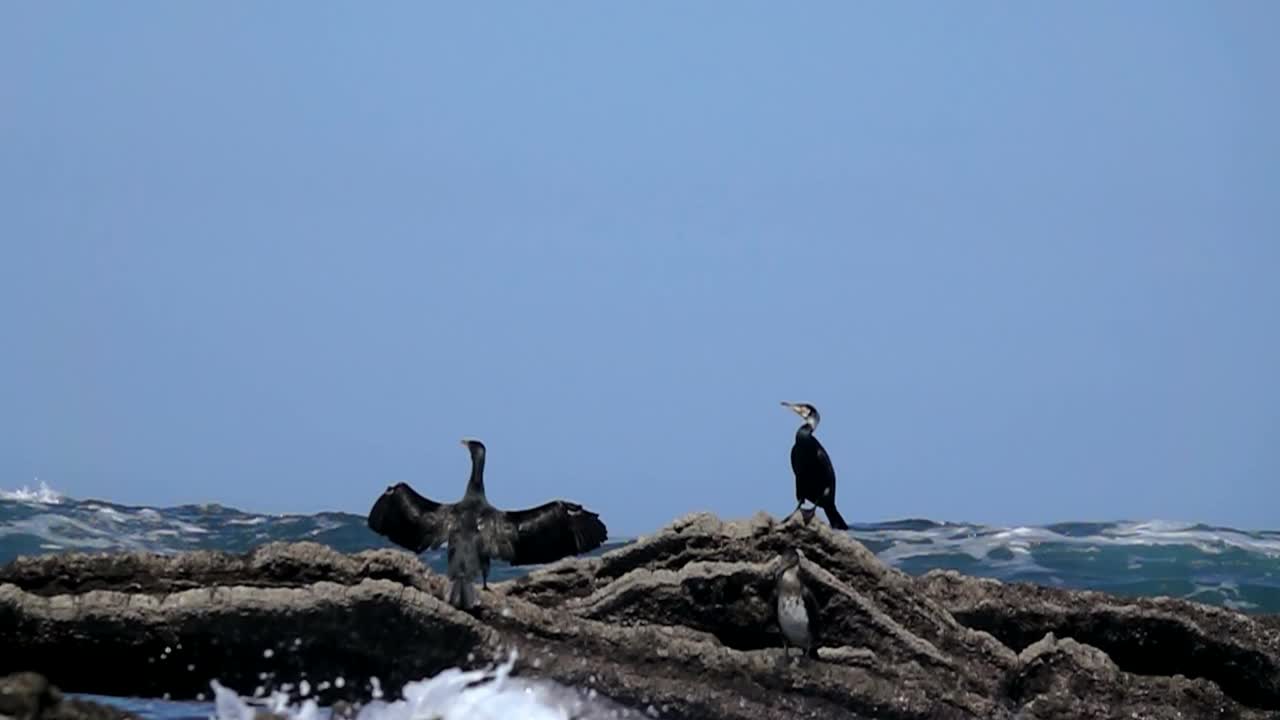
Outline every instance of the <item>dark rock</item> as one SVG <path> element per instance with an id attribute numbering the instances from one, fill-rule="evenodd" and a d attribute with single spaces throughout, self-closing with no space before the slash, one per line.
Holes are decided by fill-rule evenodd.
<path id="1" fill-rule="evenodd" d="M 1098 592 L 1061 590 L 1025 583 L 1005 584 L 994 580 L 970 578 L 953 571 L 933 571 L 918 579 L 921 589 L 967 626 L 988 632 L 1014 650 L 1021 651 L 1050 633 L 1090 645 L 1106 654 L 1119 670 L 1139 676 L 1182 676 L 1209 680 L 1237 702 L 1254 708 L 1280 710 L 1280 628 L 1268 619 L 1250 616 L 1223 608 L 1170 598 L 1121 598 Z"/>
<path id="2" fill-rule="evenodd" d="M 353 720 L 357 717 L 359 710 L 357 706 L 352 703 L 345 700 L 337 700 L 330 706 L 332 720 Z"/>
<path id="3" fill-rule="evenodd" d="M 517 675 L 562 682 L 670 718 L 1104 718 L 1260 718 L 1280 708 L 1275 689 L 1278 657 L 1274 627 L 1228 611 L 1186 603 L 1122 600 L 1099 594 L 1028 590 L 944 574 L 915 579 L 885 566 L 857 542 L 819 522 L 778 524 L 766 516 L 726 524 L 709 515 L 692 515 L 655 534 L 596 558 L 567 559 L 481 593 L 481 606 L 468 615 L 442 601 L 446 583 L 406 552 L 381 550 L 344 555 L 310 543 L 267 545 L 243 556 L 211 553 L 180 555 L 72 555 L 24 559 L 0 570 L 0 672 L 36 670 L 81 693 L 189 697 L 208 692 L 211 678 L 244 694 L 306 678 L 324 702 L 367 700 L 373 676 L 389 691 L 449 667 L 477 667 L 501 661 L 518 650 Z M 820 660 L 784 659 L 769 597 L 776 554 L 784 545 L 798 546 L 825 624 Z M 1194 652 L 1170 652 L 1173 626 Z M 1231 663 L 1231 675 L 1204 666 L 1209 656 Z M 1171 657 L 1142 659 L 1144 649 Z"/>
<path id="4" fill-rule="evenodd" d="M 1273 715 L 1241 708 L 1227 698 L 1218 687 L 1204 680 L 1189 680 L 1181 676 L 1167 677 L 1148 677 L 1123 673 L 1107 655 L 1099 649 L 1068 639 L 1058 640 L 1051 633 L 1019 654 L 1019 670 L 1010 680 L 1010 694 L 1021 706 L 1021 718 L 1028 720 L 1071 718 L 1075 720 L 1100 720 L 1125 716 L 1116 714 L 1127 708 L 1140 708 L 1140 718 L 1152 720 L 1180 720 L 1186 718 L 1269 718 Z"/>
<path id="5" fill-rule="evenodd" d="M 195 551 L 177 554 L 161 554 L 144 552 L 48 554 L 18 558 L 0 569 L 0 585 L 11 584 L 32 594 L 44 596 L 79 594 L 102 589 L 145 594 L 162 594 L 221 585 L 264 587 L 301 587 L 322 581 L 351 585 L 365 579 L 388 579 L 404 585 L 433 592 L 440 587 L 435 576 L 424 575 L 419 560 L 403 552 L 387 549 L 365 551 L 355 555 L 347 555 L 315 542 L 271 543 L 241 555 L 210 551 Z"/>
<path id="6" fill-rule="evenodd" d="M 0 717 L 15 720 L 136 720 L 137 716 L 112 707 L 88 701 L 66 697 L 43 676 L 33 672 L 19 672 L 0 678 Z"/>

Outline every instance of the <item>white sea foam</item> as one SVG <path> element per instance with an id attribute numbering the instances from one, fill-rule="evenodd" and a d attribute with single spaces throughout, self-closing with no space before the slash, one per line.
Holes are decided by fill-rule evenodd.
<path id="1" fill-rule="evenodd" d="M 865 542 L 874 541 L 892 544 L 879 554 L 880 559 L 895 565 L 909 558 L 950 554 L 962 554 L 996 566 L 1018 565 L 1031 570 L 1030 552 L 1039 545 L 1050 544 L 1080 552 L 1094 552 L 1103 547 L 1189 546 L 1208 554 L 1219 554 L 1229 549 L 1237 549 L 1272 557 L 1280 557 L 1280 538 L 1271 535 L 1167 521 L 1154 520 L 1141 522 L 1120 522 L 1102 525 L 1096 532 L 1081 536 L 1067 535 L 1048 527 L 1025 527 L 1000 528 L 963 524 L 943 525 L 922 529 L 856 529 L 852 535 Z M 1002 560 L 989 554 L 998 548 L 1014 554 L 1013 560 Z"/>
<path id="2" fill-rule="evenodd" d="M 205 529 L 181 521 L 165 519 L 160 513 L 147 509 L 129 512 L 95 504 L 88 504 L 77 507 L 69 503 L 62 503 L 58 509 L 50 509 L 24 518 L 0 524 L 0 540 L 7 536 L 24 535 L 38 539 L 45 548 L 53 548 L 86 551 L 140 550 L 158 552 L 171 552 L 181 549 L 182 545 L 195 541 L 195 537 L 207 533 Z"/>
<path id="3" fill-rule="evenodd" d="M 49 486 L 43 481 L 39 481 L 38 487 L 33 489 L 25 485 L 15 490 L 0 490 L 0 500 L 8 500 L 27 503 L 54 505 L 59 504 L 63 499 L 61 494 Z"/>
<path id="4" fill-rule="evenodd" d="M 470 671 L 453 668 L 445 670 L 429 679 L 407 683 L 401 690 L 402 699 L 392 701 L 374 700 L 360 709 L 356 720 L 594 720 L 640 718 L 646 716 L 605 699 L 593 690 L 585 692 L 549 681 L 522 678 L 511 674 L 516 658 L 514 651 L 507 661 L 495 668 Z M 235 692 L 213 681 L 216 720 L 252 720 L 260 707 L 294 720 L 322 720 L 329 712 L 320 708 L 313 699 L 305 699 L 299 704 L 291 704 L 288 695 L 278 691 L 264 699 L 247 701 Z"/>
<path id="5" fill-rule="evenodd" d="M 126 522 L 127 517 L 118 511 L 111 507 L 91 505 L 85 508 L 98 512 L 104 519 L 118 523 Z"/>
<path id="6" fill-rule="evenodd" d="M 0 538 L 9 535 L 31 535 L 45 542 L 82 550 L 109 549 L 146 549 L 145 543 L 134 537 L 123 535 L 117 530 L 96 527 L 89 523 L 64 515 L 49 513 L 44 513 L 0 526 Z"/>
<path id="7" fill-rule="evenodd" d="M 316 527 L 306 534 L 313 537 L 334 529 L 342 527 L 343 523 L 327 518 L 320 517 L 314 520 Z"/>
<path id="8" fill-rule="evenodd" d="M 182 521 L 175 521 L 171 522 L 177 530 L 184 533 L 197 534 L 205 534 L 209 533 L 209 530 L 198 525 Z"/>
<path id="9" fill-rule="evenodd" d="M 1207 553 L 1216 554 L 1230 548 L 1263 554 L 1269 557 L 1280 557 L 1280 538 L 1224 528 L 1212 528 L 1186 523 L 1178 523 L 1166 521 L 1148 521 L 1119 523 L 1102 531 L 1102 536 L 1118 544 L 1127 545 L 1189 545 Z"/>
<path id="10" fill-rule="evenodd" d="M 891 546 L 878 553 L 879 559 L 891 565 L 899 565 L 906 559 L 927 556 L 963 554 L 993 567 L 1022 572 L 1049 571 L 1032 560 L 1031 549 L 1044 539 L 1039 529 L 1022 527 L 1001 529 L 972 525 L 947 525 L 925 529 L 894 529 L 855 531 L 854 536 L 863 541 L 889 542 Z M 1008 551 L 1013 557 L 1005 558 L 991 553 L 1000 550 Z"/>
<path id="11" fill-rule="evenodd" d="M 265 523 L 268 519 L 264 516 L 254 516 L 254 517 L 242 519 L 238 518 L 227 521 L 227 525 L 253 526 Z"/>

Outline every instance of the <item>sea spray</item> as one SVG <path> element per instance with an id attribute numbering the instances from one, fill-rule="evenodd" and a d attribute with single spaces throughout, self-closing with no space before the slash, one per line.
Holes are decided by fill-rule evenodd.
<path id="1" fill-rule="evenodd" d="M 430 678 L 405 684 L 400 693 L 401 699 L 391 701 L 376 699 L 360 708 L 355 720 L 623 720 L 655 717 L 622 706 L 600 695 L 594 690 L 583 691 L 546 680 L 524 678 L 512 675 L 518 654 L 513 650 L 508 659 L 496 667 L 477 670 L 447 669 Z M 324 720 L 332 715 L 329 709 L 320 708 L 313 699 L 305 699 L 299 704 L 291 703 L 288 693 L 277 691 L 266 698 L 248 701 L 216 681 L 210 682 L 215 698 L 215 720 L 253 720 L 261 709 L 292 720 Z"/>
<path id="2" fill-rule="evenodd" d="M 0 489 L 0 500 L 6 500 L 31 504 L 56 505 L 62 501 L 62 495 L 42 481 L 38 481 L 38 487 L 30 488 L 25 485 L 15 490 L 8 491 Z"/>

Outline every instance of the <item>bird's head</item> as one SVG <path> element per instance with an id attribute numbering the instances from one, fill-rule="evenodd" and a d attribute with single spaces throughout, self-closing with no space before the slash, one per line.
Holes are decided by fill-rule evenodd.
<path id="1" fill-rule="evenodd" d="M 482 457 L 484 454 L 486 449 L 484 444 L 478 439 L 468 437 L 461 440 L 460 444 L 468 449 L 469 453 L 474 457 Z"/>
<path id="2" fill-rule="evenodd" d="M 812 429 L 816 429 L 820 420 L 820 416 L 816 408 L 812 405 L 808 403 L 794 403 L 783 401 L 781 404 L 799 415 L 808 426 Z"/>
<path id="3" fill-rule="evenodd" d="M 781 564 L 781 569 L 787 569 L 798 566 L 802 557 L 802 553 L 796 548 L 791 546 L 787 546 L 780 552 Z"/>

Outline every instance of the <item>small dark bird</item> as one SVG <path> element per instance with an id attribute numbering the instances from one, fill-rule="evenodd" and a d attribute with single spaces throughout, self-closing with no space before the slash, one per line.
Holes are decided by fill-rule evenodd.
<path id="1" fill-rule="evenodd" d="M 474 589 L 469 586 L 478 573 L 486 590 L 491 557 L 499 557 L 516 566 L 550 562 L 597 548 L 607 539 L 607 528 L 597 515 L 577 504 L 558 500 L 525 510 L 501 511 L 486 501 L 484 483 L 485 445 L 476 439 L 463 439 L 462 444 L 471 452 L 472 470 L 464 495 L 457 503 L 438 503 L 419 494 L 404 482 L 388 487 L 371 508 L 367 521 L 370 529 L 416 554 L 449 543 L 450 604 L 464 609 L 474 602 Z"/>
<path id="2" fill-rule="evenodd" d="M 790 658 L 789 647 L 795 645 L 803 650 L 806 657 L 818 658 L 817 648 L 820 631 L 820 618 L 815 598 L 803 582 L 800 564 L 801 554 L 795 548 L 786 547 L 781 554 L 781 565 L 775 581 L 775 604 L 778 623 L 783 637 L 784 654 Z"/>
<path id="3" fill-rule="evenodd" d="M 835 472 L 829 454 L 814 435 L 821 417 L 813 404 L 784 402 L 780 403 L 802 417 L 803 423 L 796 432 L 795 439 L 790 455 L 790 461 L 795 477 L 797 507 L 787 518 L 799 511 L 806 501 L 822 508 L 832 528 L 847 531 L 848 525 L 838 511 L 835 504 L 836 482 Z"/>

